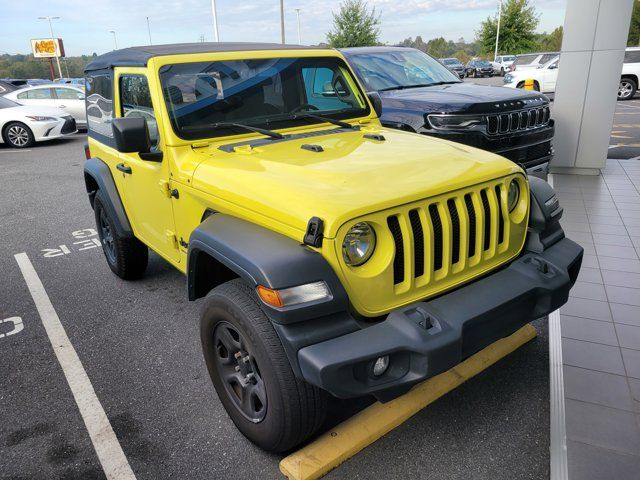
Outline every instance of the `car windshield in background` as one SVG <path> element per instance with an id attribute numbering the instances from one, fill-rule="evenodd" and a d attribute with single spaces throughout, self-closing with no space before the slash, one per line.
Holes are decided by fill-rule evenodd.
<path id="1" fill-rule="evenodd" d="M 198 139 L 239 133 L 238 127 L 230 124 L 241 124 L 261 128 L 285 128 L 321 122 L 319 118 L 305 117 L 305 113 L 337 120 L 367 116 L 370 112 L 365 96 L 342 59 L 329 57 L 311 58 L 280 58 L 237 60 L 176 64 L 164 66 L 159 71 L 164 96 L 173 128 L 177 135 L 184 139 Z"/>
<path id="2" fill-rule="evenodd" d="M 503 62 L 512 61 L 516 60 L 515 59 L 515 56 L 503 56 L 502 59 Z"/>
<path id="3" fill-rule="evenodd" d="M 398 51 L 389 51 L 359 54 L 350 56 L 350 61 L 360 75 L 368 89 L 375 90 L 387 90 L 408 88 L 449 83 L 459 83 L 460 81 L 458 77 L 436 60 L 422 52 L 416 50 Z"/>
<path id="4" fill-rule="evenodd" d="M 446 65 L 459 65 L 460 63 L 458 60 L 454 59 L 443 59 L 443 63 Z"/>
<path id="5" fill-rule="evenodd" d="M 491 63 L 487 61 L 483 60 L 481 61 L 476 61 L 476 66 L 485 68 L 488 67 L 492 67 Z"/>
<path id="6" fill-rule="evenodd" d="M 539 55 L 537 54 L 532 54 L 530 55 L 520 55 L 515 58 L 514 63 L 516 65 L 527 65 L 533 62 Z"/>
<path id="7" fill-rule="evenodd" d="M 19 104 L 8 99 L 0 97 L 0 109 L 16 107 L 20 106 Z"/>

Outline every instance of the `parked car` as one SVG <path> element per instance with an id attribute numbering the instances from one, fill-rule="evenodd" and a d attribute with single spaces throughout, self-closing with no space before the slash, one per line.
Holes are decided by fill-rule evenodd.
<path id="1" fill-rule="evenodd" d="M 24 106 L 4 97 L 0 97 L 0 143 L 5 143 L 14 148 L 27 148 L 37 142 L 50 140 L 77 132 L 75 120 L 69 115 L 55 108 L 34 106 Z"/>
<path id="2" fill-rule="evenodd" d="M 338 50 L 275 44 L 199 43 L 126 48 L 94 58 L 86 67 L 87 93 L 113 101 L 113 109 L 105 115 L 111 136 L 89 129 L 83 177 L 106 262 L 114 274 L 126 280 L 144 276 L 150 248 L 185 275 L 189 300 L 200 299 L 200 339 L 208 372 L 223 407 L 241 432 L 266 451 L 286 452 L 308 439 L 324 423 L 328 394 L 343 398 L 371 396 L 386 402 L 407 392 L 415 384 L 447 370 L 478 351 L 565 304 L 580 269 L 584 249 L 566 237 L 559 222 L 563 212 L 553 188 L 500 156 L 462 145 L 383 127 L 379 122 L 380 100 L 376 92 L 367 95 Z M 158 136 L 150 138 L 146 118 L 125 116 L 129 108 L 146 108 L 158 121 Z M 428 73 L 417 65 L 404 66 L 413 78 L 426 82 Z M 432 58 L 442 76 L 457 84 L 456 76 Z M 150 332 L 164 322 L 188 319 L 150 319 Z"/>
<path id="3" fill-rule="evenodd" d="M 640 76 L 640 47 L 630 47 L 626 49 L 618 92 L 618 100 L 628 100 L 634 97 L 638 88 Z"/>
<path id="4" fill-rule="evenodd" d="M 465 69 L 465 73 L 466 77 L 491 77 L 493 74 L 493 67 L 489 61 L 483 60 L 472 60 L 467 63 Z"/>
<path id="5" fill-rule="evenodd" d="M 517 55 L 515 59 L 508 69 L 511 72 L 518 70 L 525 70 L 538 68 L 559 56 L 559 52 L 546 52 L 544 53 L 537 53 Z"/>
<path id="6" fill-rule="evenodd" d="M 359 78 L 369 91 L 378 91 L 381 97 L 383 110 L 380 119 L 385 126 L 451 140 L 497 153 L 525 167 L 529 173 L 545 177 L 553 152 L 551 143 L 554 135 L 554 121 L 550 118 L 549 101 L 545 96 L 535 92 L 514 91 L 498 87 L 484 86 L 461 82 L 458 78 L 430 56 L 416 49 L 400 47 L 366 47 L 341 50 Z"/>
<path id="7" fill-rule="evenodd" d="M 71 85 L 47 84 L 18 89 L 5 95 L 5 97 L 24 105 L 34 105 L 59 108 L 73 116 L 79 128 L 86 128 L 87 122 L 86 118 L 85 99 L 85 94 L 82 89 Z"/>
<path id="8" fill-rule="evenodd" d="M 439 59 L 440 63 L 441 63 L 450 70 L 456 74 L 462 79 L 465 75 L 465 65 L 456 58 L 443 58 Z"/>
<path id="9" fill-rule="evenodd" d="M 504 76 L 509 69 L 509 68 L 513 63 L 515 59 L 515 55 L 503 55 L 501 56 L 497 56 L 493 62 L 491 62 L 493 67 L 493 71 L 494 75 Z"/>
<path id="10" fill-rule="evenodd" d="M 3 80 L 0 80 L 0 96 L 2 96 L 17 89 L 19 88 L 15 86 L 14 85 Z"/>
<path id="11" fill-rule="evenodd" d="M 503 81 L 505 87 L 518 88 L 524 88 L 526 80 L 533 80 L 533 86 L 534 90 L 545 93 L 554 93 L 557 80 L 560 56 L 556 56 L 545 64 L 537 68 L 518 70 L 506 74 Z"/>

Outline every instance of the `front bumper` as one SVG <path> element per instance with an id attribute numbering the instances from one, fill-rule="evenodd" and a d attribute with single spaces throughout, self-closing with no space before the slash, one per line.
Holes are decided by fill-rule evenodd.
<path id="1" fill-rule="evenodd" d="M 543 317 L 566 303 L 570 289 L 576 280 L 582 260 L 583 248 L 565 237 L 540 254 L 528 252 L 504 268 L 482 279 L 432 300 L 416 303 L 393 311 L 383 321 L 350 333 L 302 348 L 298 352 L 300 370 L 305 380 L 341 398 L 346 398 L 372 394 L 381 401 L 386 401 L 405 393 L 415 384 L 451 368 L 466 358 L 499 339 L 511 334 L 530 321 Z M 390 362 L 387 371 L 379 377 L 373 376 L 372 367 L 377 357 L 389 355 Z"/>

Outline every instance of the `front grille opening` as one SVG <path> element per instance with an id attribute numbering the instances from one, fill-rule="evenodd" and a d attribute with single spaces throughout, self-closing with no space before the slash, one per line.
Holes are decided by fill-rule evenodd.
<path id="1" fill-rule="evenodd" d="M 536 115 L 535 110 L 533 110 L 533 109 L 529 111 L 528 120 L 528 127 L 531 128 L 535 126 Z"/>
<path id="2" fill-rule="evenodd" d="M 488 250 L 490 246 L 491 219 L 491 214 L 487 195 L 486 190 L 481 190 L 480 194 L 484 212 L 484 235 L 483 250 Z"/>
<path id="3" fill-rule="evenodd" d="M 414 273 L 415 277 L 421 277 L 424 273 L 424 234 L 419 214 L 417 210 L 412 210 L 409 212 L 409 216 L 414 242 Z"/>
<path id="4" fill-rule="evenodd" d="M 452 264 L 458 263 L 460 255 L 460 223 L 457 208 L 454 199 L 449 199 L 447 203 L 452 225 Z"/>
<path id="5" fill-rule="evenodd" d="M 522 129 L 526 129 L 528 125 L 528 113 L 525 111 L 520 113 L 520 128 Z"/>
<path id="6" fill-rule="evenodd" d="M 400 284 L 404 279 L 404 257 L 403 238 L 402 233 L 398 219 L 395 215 L 387 218 L 387 222 L 395 244 L 395 253 L 393 263 L 393 268 L 394 284 Z"/>
<path id="7" fill-rule="evenodd" d="M 441 218 L 436 205 L 432 203 L 428 208 L 433 228 L 434 236 L 433 240 L 434 250 L 434 271 L 440 270 L 442 268 L 443 242 L 443 234 Z"/>
<path id="8" fill-rule="evenodd" d="M 499 129 L 500 133 L 505 133 L 509 131 L 509 115 L 507 114 L 501 114 L 500 116 Z"/>
<path id="9" fill-rule="evenodd" d="M 498 117 L 494 115 L 492 115 L 487 117 L 487 130 L 489 134 L 494 134 L 498 133 Z"/>
<path id="10" fill-rule="evenodd" d="M 511 113 L 510 116 L 510 130 L 513 131 L 517 131 L 519 128 L 519 114 L 517 113 Z"/>
<path id="11" fill-rule="evenodd" d="M 499 185 L 495 185 L 495 191 L 497 196 L 498 210 L 498 244 L 502 243 L 504 239 L 504 222 L 502 205 L 501 196 L 501 189 Z"/>
<path id="12" fill-rule="evenodd" d="M 475 210 L 472 199 L 470 194 L 466 194 L 464 197 L 465 204 L 469 220 L 469 228 L 468 251 L 468 257 L 470 258 L 475 255 L 476 245 L 476 219 Z"/>

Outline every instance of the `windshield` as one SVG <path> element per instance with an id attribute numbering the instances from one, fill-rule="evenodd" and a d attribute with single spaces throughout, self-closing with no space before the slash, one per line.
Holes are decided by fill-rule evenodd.
<path id="1" fill-rule="evenodd" d="M 6 108 L 10 108 L 20 106 L 19 104 L 8 99 L 1 97 L 0 98 L 0 109 Z"/>
<path id="2" fill-rule="evenodd" d="M 490 67 L 492 66 L 491 63 L 485 60 L 479 60 L 475 62 L 475 65 L 478 67 Z"/>
<path id="3" fill-rule="evenodd" d="M 515 60 L 515 56 L 503 56 L 502 59 L 503 63 L 504 62 L 514 61 Z"/>
<path id="4" fill-rule="evenodd" d="M 520 55 L 515 58 L 514 63 L 517 65 L 526 65 L 532 63 L 538 56 L 538 54 L 531 54 L 529 55 Z"/>
<path id="5" fill-rule="evenodd" d="M 454 59 L 444 59 L 443 62 L 446 65 L 459 65 L 460 63 L 458 60 Z"/>
<path id="6" fill-rule="evenodd" d="M 195 139 L 234 134 L 238 133 L 237 129 L 221 127 L 222 124 L 238 123 L 261 128 L 284 128 L 322 122 L 318 119 L 311 121 L 295 113 L 307 112 L 337 120 L 366 116 L 371 112 L 364 95 L 342 59 L 333 57 L 287 58 L 251 59 L 165 65 L 160 70 L 160 79 L 171 122 L 176 134 L 184 139 Z"/>
<path id="7" fill-rule="evenodd" d="M 353 55 L 348 58 L 369 90 L 379 90 L 444 83 L 460 83 L 458 77 L 436 60 L 421 51 L 409 49 L 405 51 L 392 50 L 380 52 Z"/>

